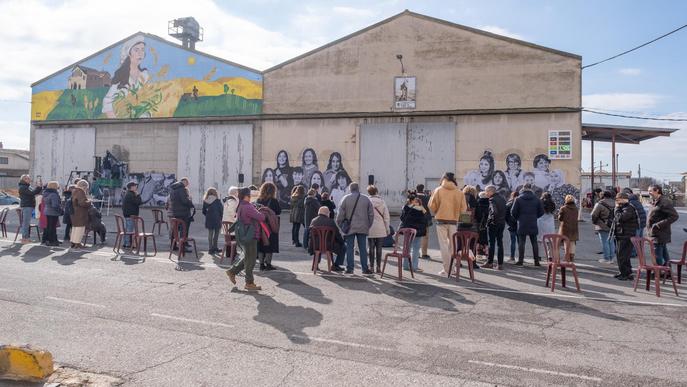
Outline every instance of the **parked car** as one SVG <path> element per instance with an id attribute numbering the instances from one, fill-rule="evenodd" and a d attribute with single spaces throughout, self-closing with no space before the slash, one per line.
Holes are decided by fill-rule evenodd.
<path id="1" fill-rule="evenodd" d="M 0 205 L 17 205 L 21 204 L 19 198 L 8 194 L 4 192 L 0 191 Z"/>

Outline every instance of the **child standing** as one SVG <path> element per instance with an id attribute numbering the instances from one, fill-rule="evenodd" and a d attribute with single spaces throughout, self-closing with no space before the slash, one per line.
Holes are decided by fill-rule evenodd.
<path id="1" fill-rule="evenodd" d="M 219 235 L 221 231 L 223 212 L 223 206 L 218 196 L 217 190 L 211 186 L 206 192 L 204 196 L 202 212 L 205 216 L 205 226 L 208 230 L 209 252 L 211 254 L 215 254 L 220 252 L 217 245 Z"/>

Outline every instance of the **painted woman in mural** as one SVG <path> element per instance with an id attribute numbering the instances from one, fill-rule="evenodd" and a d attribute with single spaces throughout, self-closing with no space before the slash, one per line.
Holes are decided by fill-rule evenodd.
<path id="1" fill-rule="evenodd" d="M 122 45 L 120 57 L 120 67 L 115 71 L 111 86 L 103 100 L 102 112 L 108 118 L 151 118 L 151 106 L 161 103 L 161 95 L 149 95 L 141 91 L 151 78 L 146 68 L 141 66 L 146 54 L 146 48 L 143 36 L 137 35 Z"/>
<path id="2" fill-rule="evenodd" d="M 326 188 L 323 183 L 324 181 L 324 175 L 319 171 L 315 171 L 311 177 L 309 184 L 310 187 L 313 187 L 313 184 L 318 184 L 319 187 L 317 191 L 320 195 L 325 192 L 329 192 L 329 189 Z"/>
<path id="3" fill-rule="evenodd" d="M 303 169 L 300 167 L 294 167 L 292 170 L 292 178 L 293 186 L 301 185 L 305 186 L 304 181 L 304 176 Z"/>
<path id="4" fill-rule="evenodd" d="M 290 194 L 293 186 L 292 179 L 292 169 L 289 164 L 289 159 L 288 154 L 285 150 L 281 150 L 277 153 L 276 162 L 276 166 L 274 170 L 274 183 L 276 184 L 278 192 L 278 199 L 282 208 L 288 208 L 290 204 Z"/>
<path id="5" fill-rule="evenodd" d="M 336 184 L 332 187 L 331 194 L 331 200 L 336 204 L 337 208 L 340 206 L 342 198 L 348 193 L 348 185 L 350 184 L 351 180 L 347 172 L 342 170 L 336 173 Z"/>
<path id="6" fill-rule="evenodd" d="M 507 155 L 506 160 L 506 169 L 505 173 L 510 189 L 514 190 L 521 185 L 523 181 L 521 157 L 517 153 L 512 153 Z"/>
<path id="7" fill-rule="evenodd" d="M 319 170 L 317 158 L 315 151 L 311 148 L 308 148 L 303 151 L 302 158 L 303 180 L 304 184 L 309 187 L 310 181 L 312 176 L 314 172 Z"/>
<path id="8" fill-rule="evenodd" d="M 266 168 L 263 173 L 261 183 L 264 184 L 265 182 L 269 182 L 274 183 L 274 179 L 275 173 L 274 175 L 274 170 L 270 168 Z"/>
<path id="9" fill-rule="evenodd" d="M 334 152 L 330 155 L 326 171 L 324 173 L 324 184 L 327 189 L 331 192 L 332 187 L 336 185 L 336 176 L 339 171 L 345 171 L 343 164 L 342 157 L 339 152 Z"/>
<path id="10" fill-rule="evenodd" d="M 565 178 L 564 173 L 560 170 L 552 170 L 550 173 L 550 183 L 548 190 L 551 194 L 553 199 L 556 204 L 557 208 L 559 208 L 565 204 L 565 196 L 571 195 L 579 201 L 580 193 L 579 189 L 574 186 L 570 184 L 565 184 Z"/>
<path id="11" fill-rule="evenodd" d="M 540 187 L 546 190 L 550 184 L 550 174 L 549 167 L 552 161 L 544 154 L 539 154 L 535 156 L 533 163 L 534 170 L 532 171 L 535 176 L 535 184 Z"/>
<path id="12" fill-rule="evenodd" d="M 476 187 L 478 191 L 482 191 L 487 185 L 492 184 L 492 181 L 495 168 L 495 163 L 491 151 L 485 150 L 479 161 L 479 170 L 475 170 L 468 172 L 464 178 L 465 185 L 470 185 Z"/>
<path id="13" fill-rule="evenodd" d="M 504 172 L 500 170 L 495 170 L 493 178 L 493 185 L 497 186 L 497 191 L 504 199 L 508 200 L 511 190 L 508 183 L 506 176 Z"/>

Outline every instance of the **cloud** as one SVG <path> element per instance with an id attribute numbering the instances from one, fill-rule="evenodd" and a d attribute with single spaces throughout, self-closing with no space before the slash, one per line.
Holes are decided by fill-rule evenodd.
<path id="1" fill-rule="evenodd" d="M 498 26 L 489 25 L 485 26 L 479 27 L 479 29 L 499 35 L 500 35 L 520 40 L 525 40 L 525 39 L 522 35 L 509 31 L 506 29 Z"/>
<path id="2" fill-rule="evenodd" d="M 663 97 L 655 94 L 641 93 L 609 93 L 605 94 L 592 94 L 583 96 L 583 106 L 587 108 L 593 108 L 609 110 L 618 110 L 622 111 L 642 109 L 648 109 L 656 107 L 657 105 Z"/>
<path id="3" fill-rule="evenodd" d="M 3 144 L 3 148 L 14 149 L 29 149 L 29 124 L 28 119 L 25 121 L 0 121 L 0 133 L 2 133 L 0 140 Z"/>
<path id="4" fill-rule="evenodd" d="M 621 75 L 630 76 L 637 76 L 641 74 L 641 69 L 637 68 L 622 68 L 624 69 L 620 69 L 619 72 Z"/>

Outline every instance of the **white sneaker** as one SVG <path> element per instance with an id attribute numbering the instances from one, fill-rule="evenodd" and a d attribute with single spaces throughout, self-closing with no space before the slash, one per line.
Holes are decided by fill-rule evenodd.
<path id="1" fill-rule="evenodd" d="M 441 270 L 441 271 L 437 273 L 437 274 L 441 276 L 445 276 L 446 274 L 445 270 Z"/>
<path id="2" fill-rule="evenodd" d="M 597 261 L 600 263 L 605 263 L 609 262 L 604 258 L 602 258 Z"/>

